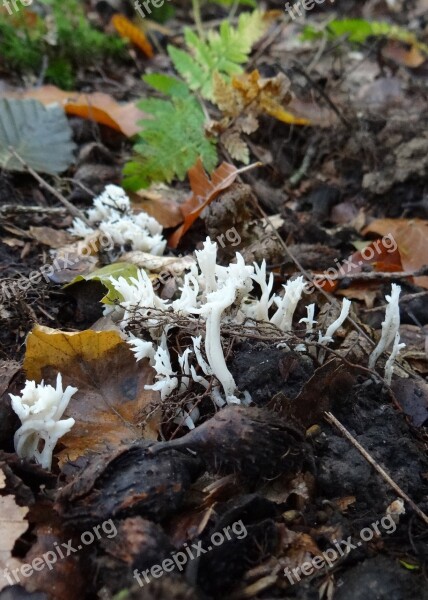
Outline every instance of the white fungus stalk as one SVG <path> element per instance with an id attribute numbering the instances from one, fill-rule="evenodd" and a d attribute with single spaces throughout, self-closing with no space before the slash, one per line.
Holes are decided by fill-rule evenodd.
<path id="1" fill-rule="evenodd" d="M 178 386 L 178 378 L 174 376 L 177 374 L 172 371 L 169 352 L 165 349 L 159 346 L 154 357 L 154 368 L 157 374 L 155 378 L 159 381 L 152 385 L 145 385 L 143 389 L 158 391 L 161 393 L 161 400 L 163 400 L 171 394 Z"/>
<path id="2" fill-rule="evenodd" d="M 301 297 L 306 284 L 305 283 L 302 275 L 292 281 L 288 281 L 284 287 L 285 293 L 283 298 L 277 298 L 276 301 L 278 308 L 271 320 L 271 322 L 283 331 L 291 331 L 292 327 L 292 320 L 298 303 Z"/>
<path id="3" fill-rule="evenodd" d="M 400 335 L 398 331 L 395 335 L 395 337 L 392 351 L 386 363 L 384 377 L 387 384 L 389 385 L 391 384 L 394 368 L 394 363 L 399 353 L 406 345 L 405 343 L 400 343 Z"/>
<path id="4" fill-rule="evenodd" d="M 207 316 L 206 325 L 205 350 L 209 364 L 214 374 L 220 382 L 222 386 L 228 403 L 239 403 L 239 399 L 235 397 L 236 384 L 232 375 L 227 367 L 222 348 L 220 331 L 221 317 L 224 310 L 232 305 L 236 296 L 236 284 L 231 278 L 224 287 L 219 290 L 208 295 L 207 300 L 207 304 L 202 307 L 201 313 Z"/>
<path id="5" fill-rule="evenodd" d="M 53 451 L 59 439 L 71 430 L 75 422 L 73 418 L 60 420 L 77 388 L 67 386 L 64 392 L 62 384 L 62 376 L 58 372 L 55 389 L 52 385 L 45 385 L 43 381 L 39 384 L 27 380 L 20 396 L 10 394 L 13 409 L 20 419 L 22 426 L 15 432 L 14 441 L 16 453 L 22 458 L 33 459 L 45 469 L 51 469 Z"/>
<path id="6" fill-rule="evenodd" d="M 348 316 L 350 311 L 351 301 L 345 298 L 343 300 L 341 312 L 338 318 L 328 327 L 324 336 L 319 331 L 319 337 L 318 342 L 322 344 L 327 344 L 333 341 L 333 337 L 336 332 L 341 326 Z"/>
<path id="7" fill-rule="evenodd" d="M 401 287 L 396 284 L 392 284 L 391 289 L 391 295 L 386 295 L 385 298 L 388 303 L 385 313 L 385 319 L 382 324 L 382 334 L 378 344 L 370 356 L 368 365 L 370 369 L 374 368 L 377 361 L 380 356 L 387 348 L 393 344 L 399 329 L 400 322 L 399 299 Z"/>
<path id="8" fill-rule="evenodd" d="M 312 332 L 317 321 L 314 320 L 315 308 L 315 304 L 313 303 L 311 304 L 306 306 L 307 312 L 307 317 L 305 318 L 300 319 L 299 323 L 305 323 L 306 327 L 306 333 L 309 334 Z"/>

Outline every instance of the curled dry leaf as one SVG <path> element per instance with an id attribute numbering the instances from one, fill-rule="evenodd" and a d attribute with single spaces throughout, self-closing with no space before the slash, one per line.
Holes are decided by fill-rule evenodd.
<path id="1" fill-rule="evenodd" d="M 119 446 L 124 443 L 143 437 L 147 439 L 157 439 L 157 419 L 153 416 L 142 430 L 143 412 L 149 405 L 157 401 L 157 393 L 143 388 L 147 384 L 152 383 L 153 371 L 148 364 L 137 364 L 128 346 L 117 331 L 95 331 L 89 330 L 73 333 L 64 332 L 37 325 L 28 337 L 24 367 L 28 379 L 42 380 L 53 382 L 58 372 L 62 372 L 64 385 L 71 385 L 78 388 L 65 413 L 65 417 L 75 418 L 75 424 L 69 433 L 60 440 L 65 448 L 59 454 L 60 463 L 77 458 L 90 450 L 100 450 Z"/>
<path id="2" fill-rule="evenodd" d="M 17 506 L 13 495 L 0 496 L 0 529 L 1 533 L 0 550 L 0 591 L 12 583 L 5 577 L 5 569 L 19 568 L 21 565 L 20 561 L 12 557 L 12 551 L 16 541 L 28 528 L 28 523 L 25 519 L 29 508 Z M 0 470 L 0 493 L 6 486 L 6 479 L 3 470 Z"/>
<path id="3" fill-rule="evenodd" d="M 189 199 L 181 205 L 181 209 L 184 219 L 183 223 L 169 238 L 168 243 L 171 247 L 176 248 L 183 235 L 187 232 L 199 216 L 204 208 L 210 204 L 221 192 L 229 187 L 236 179 L 238 172 L 235 166 L 225 162 L 215 169 L 211 175 L 211 180 L 205 171 L 201 159 L 198 159 L 197 163 L 188 171 L 188 175 L 192 192 L 193 192 Z"/>
<path id="4" fill-rule="evenodd" d="M 296 117 L 284 108 L 289 104 L 291 99 L 289 79 L 281 73 L 273 78 L 262 78 L 256 69 L 250 73 L 234 76 L 231 83 L 223 79 L 217 71 L 213 76 L 213 87 L 214 101 L 224 114 L 222 121 L 212 123 L 211 129 L 221 134 L 221 140 L 231 157 L 245 164 L 249 163 L 249 150 L 247 144 L 241 138 L 241 133 L 250 134 L 257 130 L 259 125 L 257 118 L 259 115 L 266 114 L 288 124 L 303 125 L 311 124 L 308 119 Z"/>

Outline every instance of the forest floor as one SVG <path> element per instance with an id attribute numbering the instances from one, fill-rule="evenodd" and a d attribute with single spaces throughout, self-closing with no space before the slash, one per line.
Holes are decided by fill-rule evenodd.
<path id="1" fill-rule="evenodd" d="M 306 22 L 321 34 L 302 42 L 302 21 L 287 20 L 282 2 L 265 6 L 281 14 L 253 49 L 246 71 L 257 69 L 263 78 L 287 77 L 293 97 L 286 110 L 311 124 L 286 123 L 261 114 L 258 130 L 245 138 L 252 160 L 263 165 L 237 175 L 176 243 L 166 246 L 165 257 L 188 261 L 208 236 L 218 242 L 218 264 L 228 265 L 239 251 L 248 265 L 265 259 L 277 293 L 292 275 L 319 276 L 320 286 L 298 304 L 290 335 L 273 328 L 232 325 L 222 331 L 227 364 L 239 390 L 250 392 L 252 404 L 217 409 L 209 394 L 196 395 L 200 417 L 192 431 L 174 421 L 174 396 L 161 404 L 157 391 L 145 396 L 140 390 L 154 379 L 147 361 L 136 363 L 127 345 L 112 338 L 101 301 L 107 290 L 100 280 L 87 281 L 90 272 L 111 262 L 109 253 L 81 258 L 69 267 L 62 265 L 22 289 L 15 284 L 51 262 L 59 249 L 77 244 L 68 231 L 74 216 L 46 187 L 48 183 L 83 213 L 107 184 L 121 185 L 122 167 L 132 154 L 132 139 L 97 120 L 68 115 L 78 160 L 59 176 L 41 174 L 42 184 L 28 172 L 0 171 L 0 533 L 0 600 L 21 599 L 248 599 L 408 600 L 428 598 L 428 54 L 428 15 L 423 2 L 337 0 L 321 4 L 306 13 Z M 75 434 L 58 442 L 51 472 L 15 455 L 14 434 L 20 424 L 12 408 L 9 394 L 19 394 L 27 378 L 53 383 L 61 370 L 65 384 L 80 388 L 65 415 L 76 419 Z M 175 15 L 154 31 L 156 53 L 149 60 L 133 46 L 118 64 L 78 69 L 73 87 L 81 93 L 100 92 L 126 106 L 155 92 L 140 78 L 143 73 L 173 73 L 166 45 L 182 43 L 183 26 L 193 24 L 191 7 L 177 2 Z M 159 221 L 168 240 L 183 220 L 180 209 L 189 192 L 188 179 L 130 194 L 135 210 L 146 211 Z M 371 370 L 367 360 L 378 340 L 392 283 L 400 284 L 400 337 L 406 345 L 398 357 L 391 385 L 384 381 L 386 353 Z M 326 36 L 332 18 L 388 21 L 414 34 L 406 41 L 376 35 L 352 44 L 347 35 Z M 343 298 L 352 300 L 351 319 L 344 322 L 327 348 L 305 338 L 305 304 L 316 303 L 317 330 L 324 331 L 338 316 Z M 9 98 L 26 94 L 36 81 L 20 77 L 0 58 L 0 95 Z M 229 14 L 230 7 L 202 4 L 202 21 L 207 29 Z M 175 298 L 181 283 L 169 272 L 158 293 L 165 301 Z M 168 263 L 151 268 L 126 249 L 114 261 L 134 260 L 156 279 Z M 196 324 L 185 330 L 173 322 L 170 343 L 178 349 Z M 102 24 L 109 9 L 105 1 L 90 9 Z M 41 557 L 44 566 L 25 575 L 25 567 Z M 233 162 L 225 146 L 219 143 L 220 160 Z M 219 111 L 205 100 L 204 109 L 215 119 Z M 308 342 L 305 353 L 294 346 Z M 83 280 L 66 287 L 79 274 Z"/>

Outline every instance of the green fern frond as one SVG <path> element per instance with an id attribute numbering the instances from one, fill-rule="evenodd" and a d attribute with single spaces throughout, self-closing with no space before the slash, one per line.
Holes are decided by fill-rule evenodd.
<path id="1" fill-rule="evenodd" d="M 147 187 L 154 182 L 170 182 L 176 177 L 183 181 L 189 168 L 194 165 L 199 156 L 208 172 L 213 170 L 217 163 L 217 155 L 214 141 L 207 138 L 204 130 L 205 116 L 198 101 L 191 95 L 186 85 L 167 76 L 155 74 L 143 78 L 153 87 L 171 96 L 171 100 L 151 98 L 139 102 L 138 107 L 154 118 L 141 120 L 142 131 L 134 148 L 137 154 L 136 159 L 125 165 L 124 172 L 125 178 L 123 183 L 126 188 L 134 191 Z"/>
<path id="2" fill-rule="evenodd" d="M 251 13 L 242 13 L 239 18 L 237 28 L 232 27 L 227 20 L 222 21 L 219 31 L 208 31 L 207 40 L 203 41 L 189 28 L 185 28 L 185 41 L 191 52 L 191 54 L 172 46 L 168 46 L 168 52 L 178 73 L 186 80 L 192 90 L 199 91 L 203 97 L 212 100 L 213 87 L 212 80 L 213 73 L 217 71 L 227 80 L 233 75 L 243 72 L 242 65 L 247 61 L 253 45 L 265 32 L 268 24 L 264 19 L 261 11 L 257 10 Z"/>

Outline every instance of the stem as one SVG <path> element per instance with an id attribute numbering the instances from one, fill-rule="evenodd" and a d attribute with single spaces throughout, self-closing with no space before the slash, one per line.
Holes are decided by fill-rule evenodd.
<path id="1" fill-rule="evenodd" d="M 200 39 L 204 39 L 205 38 L 202 21 L 201 14 L 201 8 L 200 1 L 202 0 L 192 0 L 193 14 L 196 27 Z"/>

